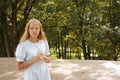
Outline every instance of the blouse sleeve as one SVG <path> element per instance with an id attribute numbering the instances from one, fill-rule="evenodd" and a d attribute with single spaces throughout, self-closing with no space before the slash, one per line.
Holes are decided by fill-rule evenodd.
<path id="1" fill-rule="evenodd" d="M 16 54 L 15 52 L 16 56 L 16 61 L 23 62 L 25 61 L 26 52 L 24 47 L 22 43 L 18 45 L 16 49 Z"/>
<path id="2" fill-rule="evenodd" d="M 49 46 L 47 41 L 45 41 L 45 49 L 46 47 L 45 51 L 45 55 L 47 56 L 51 55 L 50 54 Z"/>

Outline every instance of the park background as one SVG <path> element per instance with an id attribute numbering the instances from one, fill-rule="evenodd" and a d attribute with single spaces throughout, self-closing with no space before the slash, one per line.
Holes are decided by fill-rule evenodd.
<path id="1" fill-rule="evenodd" d="M 117 61 L 120 60 L 120 0 L 0 0 L 0 52 L 0 57 L 15 57 L 15 52 L 17 44 L 18 45 L 20 37 L 22 36 L 25 26 L 29 19 L 34 18 L 39 19 L 42 24 L 44 30 L 48 39 L 49 44 L 51 53 L 50 57 L 52 58 L 61 59 L 65 59 L 92 60 L 113 60 Z"/>

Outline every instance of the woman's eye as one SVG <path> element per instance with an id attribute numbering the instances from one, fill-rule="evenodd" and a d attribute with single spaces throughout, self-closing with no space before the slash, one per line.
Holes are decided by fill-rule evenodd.
<path id="1" fill-rule="evenodd" d="M 38 30 L 38 28 L 35 29 Z"/>

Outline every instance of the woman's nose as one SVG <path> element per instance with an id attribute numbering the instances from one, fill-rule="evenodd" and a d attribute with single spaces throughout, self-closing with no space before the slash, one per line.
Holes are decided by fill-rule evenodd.
<path id="1" fill-rule="evenodd" d="M 33 29 L 34 33 L 36 30 L 37 29 Z"/>

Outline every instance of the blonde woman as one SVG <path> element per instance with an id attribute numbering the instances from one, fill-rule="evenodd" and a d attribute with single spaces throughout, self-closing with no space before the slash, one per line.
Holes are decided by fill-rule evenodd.
<path id="1" fill-rule="evenodd" d="M 18 69 L 20 70 L 24 70 L 24 80 L 51 80 L 50 77 L 50 75 L 48 69 L 47 63 L 51 63 L 50 62 L 49 54 L 50 56 L 49 46 L 45 36 L 44 32 L 42 28 L 42 25 L 39 20 L 35 19 L 31 19 L 27 24 L 25 28 L 24 34 L 23 35 L 20 40 L 20 42 L 17 47 L 16 50 L 16 60 L 18 64 Z"/>

